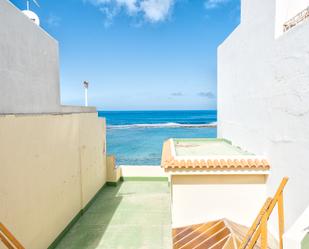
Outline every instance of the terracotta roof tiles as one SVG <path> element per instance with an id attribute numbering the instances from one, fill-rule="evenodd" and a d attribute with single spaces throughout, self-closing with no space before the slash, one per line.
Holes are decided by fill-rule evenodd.
<path id="1" fill-rule="evenodd" d="M 177 158 L 177 156 L 173 156 L 172 153 L 173 148 L 172 147 L 171 140 L 167 140 L 163 146 L 162 159 L 161 166 L 167 170 L 172 169 L 203 170 L 262 170 L 267 171 L 270 169 L 270 165 L 266 159 L 262 158 L 258 158 L 255 156 L 239 156 L 239 158 L 228 157 L 223 159 L 219 157 L 213 157 L 210 159 L 204 158 L 196 159 L 188 157 L 187 159 Z"/>

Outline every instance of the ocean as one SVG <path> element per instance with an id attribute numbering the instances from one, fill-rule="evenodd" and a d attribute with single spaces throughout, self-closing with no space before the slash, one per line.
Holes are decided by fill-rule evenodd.
<path id="1" fill-rule="evenodd" d="M 216 121 L 217 122 L 217 111 L 99 111 L 99 117 L 106 117 L 107 127 L 107 153 L 115 155 L 117 165 L 160 165 L 162 148 L 163 143 L 166 139 L 173 138 L 215 138 L 217 135 Z"/>

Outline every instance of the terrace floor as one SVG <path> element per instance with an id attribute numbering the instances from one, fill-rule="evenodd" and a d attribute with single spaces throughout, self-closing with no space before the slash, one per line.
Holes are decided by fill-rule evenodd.
<path id="1" fill-rule="evenodd" d="M 170 197 L 168 181 L 124 181 L 116 187 L 107 187 L 103 189 L 96 200 L 83 216 L 78 221 L 60 242 L 56 249 L 135 249 L 168 249 L 172 247 L 171 228 Z"/>
<path id="2" fill-rule="evenodd" d="M 302 243 L 302 249 L 309 249 L 309 234 L 307 234 L 303 240 Z"/>

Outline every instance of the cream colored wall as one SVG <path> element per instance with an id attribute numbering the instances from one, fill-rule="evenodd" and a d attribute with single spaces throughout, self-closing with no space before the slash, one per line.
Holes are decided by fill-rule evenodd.
<path id="1" fill-rule="evenodd" d="M 112 183 L 117 183 L 120 179 L 121 175 L 121 171 L 120 167 L 116 167 L 116 159 L 114 155 L 108 155 L 106 161 L 107 174 L 107 178 L 106 181 Z"/>
<path id="2" fill-rule="evenodd" d="M 250 226 L 266 199 L 265 176 L 261 175 L 189 175 L 185 176 L 177 175 L 172 176 L 172 217 L 173 227 L 179 227 L 189 225 L 202 223 L 219 219 L 226 218 L 238 223 L 245 225 Z"/>
<path id="3" fill-rule="evenodd" d="M 105 132 L 102 122 L 98 118 L 96 113 L 88 113 L 84 114 L 52 115 L 31 115 L 19 116 L 9 115 L 0 116 L 0 221 L 7 226 L 26 248 L 37 249 L 46 249 L 73 218 L 87 203 L 104 184 L 106 176 L 105 168 L 105 157 L 103 153 Z"/>
<path id="4" fill-rule="evenodd" d="M 80 122 L 79 131 L 80 137 L 79 141 L 80 147 L 81 162 L 82 190 L 82 198 L 83 208 L 90 201 L 95 193 L 101 188 L 103 184 L 106 180 L 106 169 L 105 128 L 105 119 L 97 119 L 97 114 L 89 114 L 87 115 L 79 115 Z"/>

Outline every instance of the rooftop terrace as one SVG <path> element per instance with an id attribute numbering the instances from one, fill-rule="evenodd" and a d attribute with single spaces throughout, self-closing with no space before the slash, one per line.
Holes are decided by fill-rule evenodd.
<path id="1" fill-rule="evenodd" d="M 224 139 L 170 139 L 165 141 L 163 147 L 161 164 L 165 170 L 192 170 L 223 171 L 227 171 L 231 172 L 237 170 L 255 171 L 258 170 L 267 174 L 267 172 L 271 167 L 265 158 L 246 151 L 236 146 L 232 145 L 232 143 Z"/>
<path id="2" fill-rule="evenodd" d="M 107 187 L 103 189 L 89 209 L 78 221 L 60 242 L 55 249 L 117 249 L 166 249 L 172 247 L 171 228 L 170 199 L 169 187 L 167 181 L 126 181 L 115 187 Z"/>
<path id="3" fill-rule="evenodd" d="M 201 156 L 199 157 L 206 156 L 213 156 L 224 155 L 228 156 L 249 155 L 253 155 L 253 154 L 240 149 L 240 148 L 232 145 L 231 143 L 224 139 L 173 139 L 175 148 L 176 156 Z"/>

